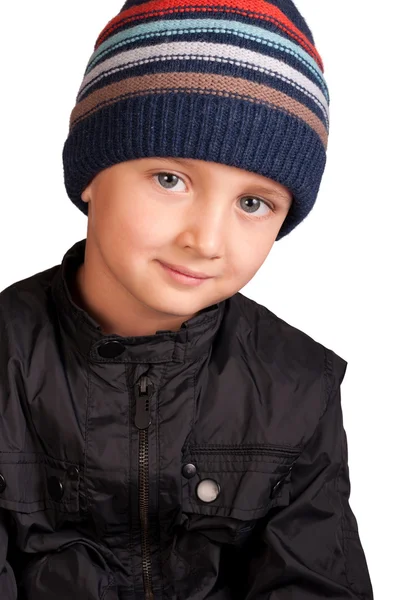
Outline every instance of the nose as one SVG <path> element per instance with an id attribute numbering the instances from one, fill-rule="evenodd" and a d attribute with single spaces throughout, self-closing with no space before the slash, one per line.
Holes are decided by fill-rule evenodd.
<path id="1" fill-rule="evenodd" d="M 190 212 L 184 225 L 183 230 L 184 243 L 190 246 L 196 250 L 198 254 L 208 258 L 218 257 L 223 255 L 227 237 L 228 230 L 230 229 L 230 214 L 231 206 L 227 207 L 220 199 L 213 196 L 207 197 L 206 201 L 198 201 L 195 205 L 195 209 Z"/>

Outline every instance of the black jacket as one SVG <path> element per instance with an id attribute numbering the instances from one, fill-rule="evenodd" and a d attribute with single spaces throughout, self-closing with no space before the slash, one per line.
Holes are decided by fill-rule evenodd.
<path id="1" fill-rule="evenodd" d="M 373 593 L 356 519 L 349 505 L 350 487 L 346 435 L 343 425 L 340 388 L 348 363 L 333 352 L 240 293 L 203 311 L 185 323 L 178 332 L 158 331 L 155 335 L 136 337 L 105 335 L 95 321 L 73 302 L 69 287 L 72 275 L 84 257 L 85 239 L 68 250 L 61 264 L 6 287 L 0 295 L 0 600 L 186 600 L 320 600 L 372 600 Z"/>

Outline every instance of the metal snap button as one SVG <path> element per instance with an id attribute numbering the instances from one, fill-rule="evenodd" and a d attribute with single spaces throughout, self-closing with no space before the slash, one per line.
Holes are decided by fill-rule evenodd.
<path id="1" fill-rule="evenodd" d="M 196 466 L 194 464 L 188 463 L 182 467 L 182 474 L 185 478 L 189 479 L 193 477 L 197 472 Z"/>
<path id="2" fill-rule="evenodd" d="M 79 470 L 78 468 L 74 466 L 70 466 L 67 470 L 67 475 L 70 480 L 74 480 L 75 481 L 78 479 L 79 475 Z"/>
<path id="3" fill-rule="evenodd" d="M 210 503 L 216 500 L 220 493 L 221 489 L 219 484 L 215 481 L 211 479 L 204 479 L 197 484 L 196 491 L 197 496 L 202 502 Z"/>
<path id="4" fill-rule="evenodd" d="M 3 475 L 1 473 L 0 475 L 0 493 L 1 493 L 6 489 L 7 485 L 6 481 Z"/>
<path id="5" fill-rule="evenodd" d="M 125 346 L 116 340 L 112 340 L 102 344 L 98 349 L 98 353 L 105 358 L 114 358 L 118 356 L 124 352 Z"/>
<path id="6" fill-rule="evenodd" d="M 52 476 L 47 479 L 47 483 L 48 489 L 50 495 L 55 501 L 59 501 L 62 499 L 64 492 L 64 487 L 62 483 L 57 477 L 53 476 Z"/>

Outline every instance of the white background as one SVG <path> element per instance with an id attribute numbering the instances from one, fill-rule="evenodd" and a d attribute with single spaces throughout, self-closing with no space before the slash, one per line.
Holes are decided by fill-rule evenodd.
<path id="1" fill-rule="evenodd" d="M 326 169 L 317 202 L 309 217 L 290 234 L 275 244 L 262 268 L 242 292 L 331 349 L 349 362 L 342 388 L 342 402 L 348 442 L 351 489 L 350 503 L 356 517 L 372 580 L 376 600 L 397 598 L 396 572 L 398 555 L 396 437 L 397 393 L 397 231 L 397 106 L 395 93 L 397 64 L 395 20 L 391 13 L 392 1 L 368 2 L 364 0 L 297 0 L 297 5 L 307 21 L 325 65 L 325 73 L 331 96 L 331 129 Z M 96 38 L 106 23 L 120 11 L 124 0 L 70 0 L 66 2 L 18 0 L 1 3 L 1 119 L 0 290 L 14 282 L 60 263 L 69 246 L 86 236 L 87 219 L 69 200 L 64 190 L 61 151 L 68 132 L 69 116 Z"/>

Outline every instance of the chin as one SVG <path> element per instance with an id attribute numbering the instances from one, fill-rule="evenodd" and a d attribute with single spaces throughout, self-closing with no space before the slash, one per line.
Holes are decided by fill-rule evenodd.
<path id="1" fill-rule="evenodd" d="M 206 307 L 201 303 L 195 302 L 189 299 L 185 299 L 185 301 L 178 301 L 178 299 L 174 299 L 169 301 L 165 300 L 150 304 L 151 307 L 158 312 L 172 316 L 179 317 L 187 317 L 187 318 Z M 205 305 L 208 306 L 212 303 Z"/>

